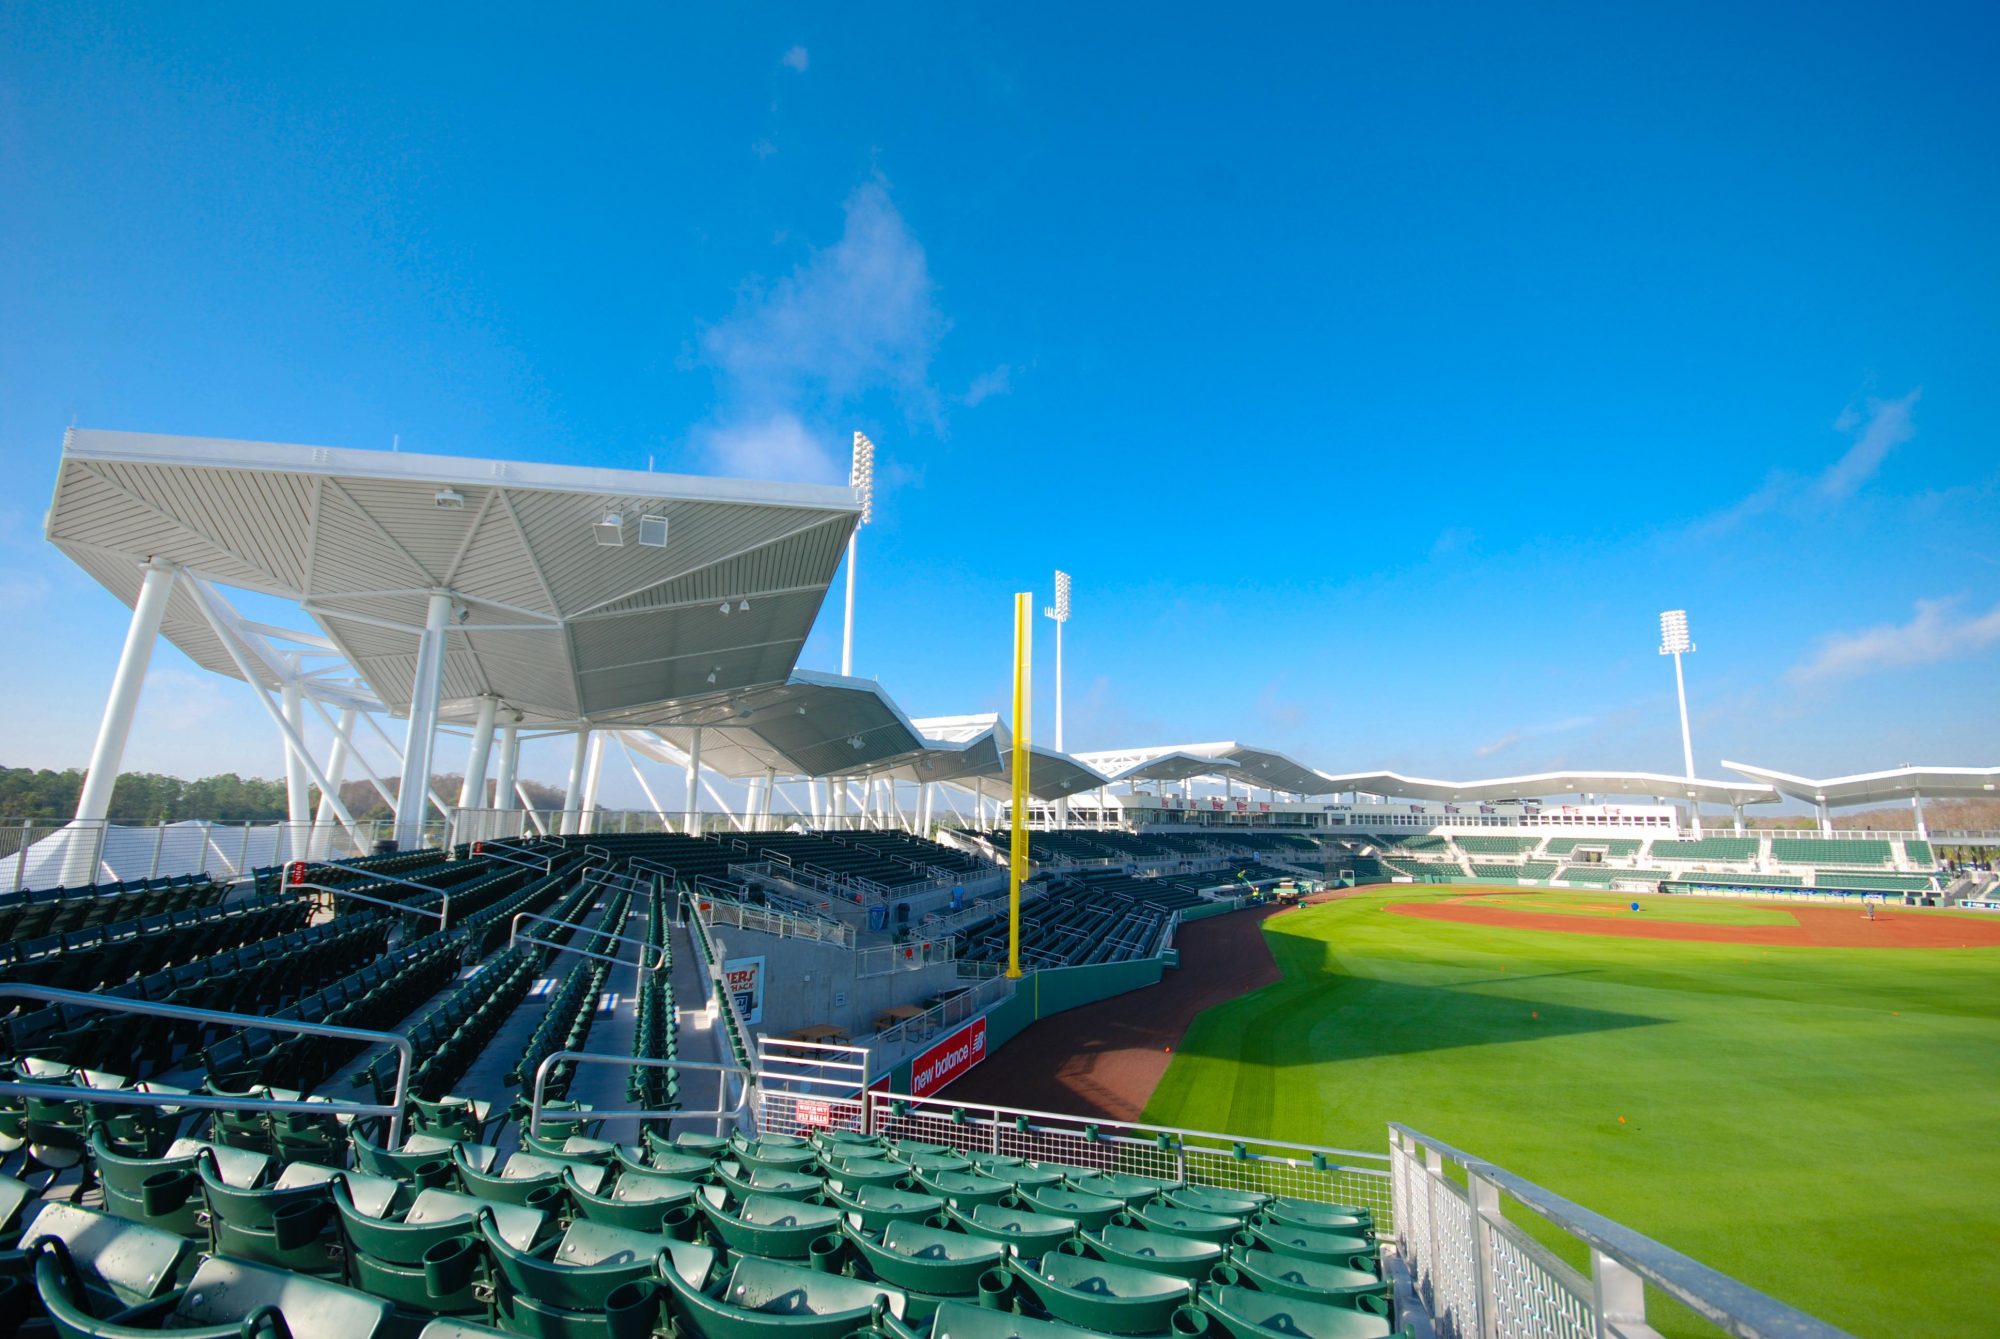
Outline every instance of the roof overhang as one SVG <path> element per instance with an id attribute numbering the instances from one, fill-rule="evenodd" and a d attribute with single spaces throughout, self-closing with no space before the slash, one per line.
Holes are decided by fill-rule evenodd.
<path id="1" fill-rule="evenodd" d="M 1991 797 L 2000 793 L 2000 767 L 1906 767 L 1818 780 L 1724 760 L 1723 767 L 1767 784 L 1788 797 L 1832 807 L 1846 807 L 1908 800 L 1916 796 L 1934 799 Z"/>
<path id="2" fill-rule="evenodd" d="M 708 693 L 787 680 L 861 511 L 852 489 L 349 449 L 72 429 L 66 436 L 46 537 L 128 605 L 136 601 L 144 561 L 167 561 L 202 581 L 296 601 L 390 710 L 408 711 L 429 596 L 448 591 L 457 617 L 447 633 L 442 716 L 470 720 L 481 696 L 495 696 L 530 724 L 611 720 Z M 161 631 L 203 668 L 241 678 L 188 582 L 177 582 Z"/>
<path id="3" fill-rule="evenodd" d="M 1768 784 L 1697 779 L 1645 772 L 1556 772 L 1470 781 L 1459 781 L 1410 777 L 1386 771 L 1329 776 L 1334 791 L 1352 791 L 1401 798 L 1441 801 L 1497 801 L 1541 798 L 1552 795 L 1585 794 L 1696 800 L 1706 803 L 1745 805 L 1776 802 L 1782 797 Z"/>

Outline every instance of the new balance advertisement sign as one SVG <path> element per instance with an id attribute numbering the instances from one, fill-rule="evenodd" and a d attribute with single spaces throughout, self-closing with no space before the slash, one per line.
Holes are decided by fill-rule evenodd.
<path id="1" fill-rule="evenodd" d="M 911 1078 L 911 1094 L 917 1097 L 929 1096 L 982 1061 L 986 1053 L 986 1019 L 982 1016 L 961 1028 L 942 1041 L 918 1055 L 912 1063 Z"/>

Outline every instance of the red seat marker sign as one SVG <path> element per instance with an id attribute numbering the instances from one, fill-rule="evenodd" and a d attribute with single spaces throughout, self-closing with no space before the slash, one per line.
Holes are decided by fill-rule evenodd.
<path id="1" fill-rule="evenodd" d="M 916 1057 L 911 1068 L 911 1094 L 917 1097 L 929 1096 L 982 1061 L 986 1054 L 986 1019 L 981 1016 Z"/>

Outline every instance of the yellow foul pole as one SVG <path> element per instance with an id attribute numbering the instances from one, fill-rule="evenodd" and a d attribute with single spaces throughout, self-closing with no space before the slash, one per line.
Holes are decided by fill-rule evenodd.
<path id="1" fill-rule="evenodd" d="M 1020 978 L 1020 890 L 1028 871 L 1029 857 L 1027 814 L 1029 804 L 1030 712 L 1031 618 L 1032 593 L 1017 593 L 1015 611 L 1015 640 L 1013 709 L 1012 800 L 1009 853 L 1009 953 L 1007 977 Z"/>

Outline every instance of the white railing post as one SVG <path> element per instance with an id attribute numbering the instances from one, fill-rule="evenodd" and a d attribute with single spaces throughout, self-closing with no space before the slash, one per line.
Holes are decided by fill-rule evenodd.
<path id="1" fill-rule="evenodd" d="M 1624 1333 L 1626 1326 L 1643 1326 L 1645 1322 L 1644 1280 L 1636 1272 L 1599 1250 L 1593 1249 L 1591 1255 L 1592 1306 L 1599 1336 L 1614 1336 Z"/>
<path id="2" fill-rule="evenodd" d="M 1467 1167 L 1468 1201 L 1475 1282 L 1472 1292 L 1474 1305 L 1473 1330 L 1482 1339 L 1498 1339 L 1497 1274 L 1493 1254 L 1491 1219 L 1500 1217 L 1499 1189 L 1473 1168 Z"/>

